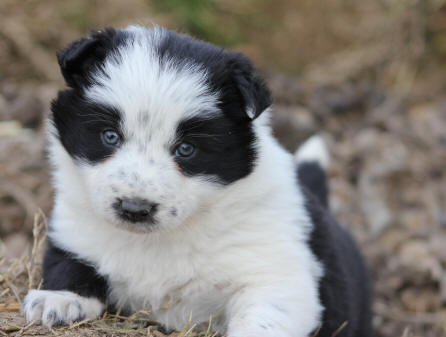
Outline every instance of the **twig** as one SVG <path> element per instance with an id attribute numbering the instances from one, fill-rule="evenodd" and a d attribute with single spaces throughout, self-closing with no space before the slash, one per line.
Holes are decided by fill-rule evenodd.
<path id="1" fill-rule="evenodd" d="M 196 324 L 193 324 L 186 332 L 184 336 L 187 337 L 192 333 L 196 326 Z"/>
<path id="2" fill-rule="evenodd" d="M 321 327 L 320 325 L 316 331 L 315 331 L 311 337 L 317 337 L 321 329 Z"/>
<path id="3" fill-rule="evenodd" d="M 206 336 L 208 336 L 210 332 L 212 324 L 212 320 L 213 318 L 211 314 L 209 321 L 208 326 L 206 333 L 205 337 Z"/>
<path id="4" fill-rule="evenodd" d="M 84 320 L 77 322 L 76 323 L 69 326 L 68 329 L 73 329 L 90 322 L 93 320 L 91 319 L 84 319 Z"/>
<path id="5" fill-rule="evenodd" d="M 44 241 L 44 235 L 47 229 L 47 221 L 45 215 L 41 209 L 39 208 L 37 213 L 34 215 L 33 230 L 33 244 L 30 257 L 27 264 L 26 262 L 26 268 L 28 276 L 28 289 L 33 288 L 34 284 L 34 274 L 38 252 L 39 252 Z"/>
<path id="6" fill-rule="evenodd" d="M 15 287 L 5 276 L 5 279 L 4 280 L 7 285 L 11 290 L 16 298 L 18 302 L 21 302 L 21 300 L 16 288 Z"/>
<path id="7" fill-rule="evenodd" d="M 341 325 L 332 335 L 332 337 L 336 337 L 348 324 L 348 321 L 345 321 L 345 322 L 341 324 Z"/>
<path id="8" fill-rule="evenodd" d="M 32 326 L 38 322 L 35 320 L 31 322 L 27 325 L 23 327 L 17 332 L 16 337 L 20 336 L 27 330 Z"/>
<path id="9" fill-rule="evenodd" d="M 0 294 L 0 298 L 1 298 L 7 294 L 9 291 L 10 293 L 10 289 L 8 288 L 4 289 Z"/>
<path id="10" fill-rule="evenodd" d="M 21 306 L 21 304 L 17 302 L 12 302 L 14 303 L 0 303 L 0 312 L 17 312 L 20 310 Z"/>

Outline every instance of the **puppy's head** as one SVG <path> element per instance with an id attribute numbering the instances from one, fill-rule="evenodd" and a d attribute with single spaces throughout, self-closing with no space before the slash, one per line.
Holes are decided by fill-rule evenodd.
<path id="1" fill-rule="evenodd" d="M 150 231 L 154 229 L 175 228 L 199 208 L 201 203 L 223 188 L 249 175 L 255 166 L 256 156 L 256 139 L 253 121 L 270 105 L 270 94 L 262 81 L 258 78 L 250 61 L 242 55 L 157 27 L 150 29 L 135 26 L 122 30 L 107 29 L 75 41 L 57 55 L 62 73 L 69 88 L 59 93 L 52 106 L 53 141 L 60 145 L 71 158 L 71 169 L 75 170 L 93 212 L 115 225 L 134 231 Z M 57 158 L 53 158 L 57 167 Z"/>

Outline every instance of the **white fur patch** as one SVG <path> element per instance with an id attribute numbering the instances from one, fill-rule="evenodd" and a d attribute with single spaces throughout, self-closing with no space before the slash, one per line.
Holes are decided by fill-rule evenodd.
<path id="1" fill-rule="evenodd" d="M 313 135 L 301 145 L 298 149 L 295 154 L 295 158 L 298 163 L 315 161 L 320 164 L 323 169 L 327 169 L 329 165 L 329 153 L 325 142 L 321 135 Z"/>
<path id="2" fill-rule="evenodd" d="M 28 322 L 37 321 L 50 328 L 54 325 L 63 324 L 68 324 L 85 319 L 93 319 L 99 316 L 104 309 L 104 305 L 97 299 L 83 297 L 68 291 L 31 290 L 27 294 L 22 307 L 22 310 Z"/>

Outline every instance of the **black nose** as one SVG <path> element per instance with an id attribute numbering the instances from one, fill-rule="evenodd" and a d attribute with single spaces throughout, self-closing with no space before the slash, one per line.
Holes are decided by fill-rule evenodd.
<path id="1" fill-rule="evenodd" d="M 116 202 L 113 205 L 114 208 L 119 216 L 123 219 L 134 223 L 139 222 L 153 222 L 154 218 L 153 217 L 156 211 L 158 204 L 147 201 L 149 200 L 138 198 L 118 198 Z"/>

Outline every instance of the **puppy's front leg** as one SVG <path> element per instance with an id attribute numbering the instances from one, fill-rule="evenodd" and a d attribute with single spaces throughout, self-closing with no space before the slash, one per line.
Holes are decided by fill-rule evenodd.
<path id="1" fill-rule="evenodd" d="M 319 326 L 322 309 L 319 300 L 313 289 L 296 289 L 296 286 L 290 288 L 285 285 L 282 287 L 267 287 L 255 289 L 243 289 L 230 303 L 228 310 L 228 317 L 229 321 L 228 330 L 228 337 L 308 337 Z"/>
<path id="2" fill-rule="evenodd" d="M 48 242 L 48 248 L 45 255 L 43 267 L 43 290 L 30 290 L 27 295 L 22 306 L 22 312 L 25 314 L 27 321 L 39 321 L 43 324 L 49 327 L 61 324 L 68 324 L 85 319 L 92 319 L 97 317 L 104 311 L 107 288 L 107 284 L 105 279 L 97 274 L 94 268 L 78 260 L 71 256 L 66 252 L 56 247 L 50 242 Z"/>

